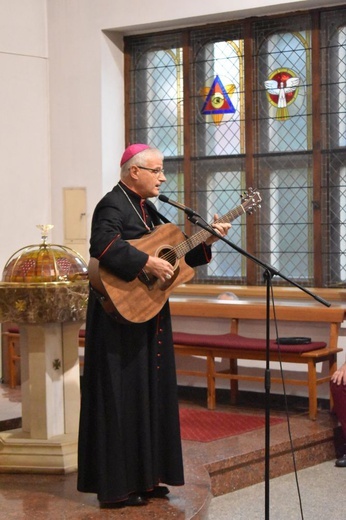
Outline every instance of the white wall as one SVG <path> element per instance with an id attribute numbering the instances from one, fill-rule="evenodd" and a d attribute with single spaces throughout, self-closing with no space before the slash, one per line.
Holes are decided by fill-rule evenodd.
<path id="1" fill-rule="evenodd" d="M 1 72 L 0 89 L 0 152 L 1 198 L 0 211 L 1 233 L 0 264 L 1 271 L 9 255 L 22 246 L 40 240 L 40 234 L 35 225 L 51 221 L 51 191 L 49 158 L 48 69 L 48 53 L 47 49 L 45 0 L 1 0 L 0 5 L 0 68 Z"/>

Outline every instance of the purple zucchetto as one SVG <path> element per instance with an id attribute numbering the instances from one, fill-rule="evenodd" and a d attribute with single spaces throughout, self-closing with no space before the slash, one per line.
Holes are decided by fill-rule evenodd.
<path id="1" fill-rule="evenodd" d="M 121 166 L 137 154 L 151 147 L 146 144 L 136 143 L 138 144 L 133 144 L 128 146 L 125 150 L 123 154 L 120 162 L 120 166 Z"/>

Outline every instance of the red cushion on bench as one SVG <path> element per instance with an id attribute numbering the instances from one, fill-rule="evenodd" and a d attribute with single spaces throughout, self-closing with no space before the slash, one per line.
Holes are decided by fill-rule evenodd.
<path id="1" fill-rule="evenodd" d="M 14 334 L 19 334 L 19 328 L 17 327 L 11 327 L 7 329 L 7 332 Z"/>
<path id="2" fill-rule="evenodd" d="M 198 334 L 179 332 L 173 332 L 173 340 L 174 344 L 217 348 L 234 349 L 255 350 L 259 351 L 266 350 L 266 340 L 262 339 L 250 338 L 231 333 L 211 335 L 207 334 Z M 327 347 L 325 342 L 312 342 L 308 344 L 280 345 L 280 352 L 287 352 L 302 353 Z M 279 346 L 271 339 L 269 347 L 271 351 L 277 351 Z"/>

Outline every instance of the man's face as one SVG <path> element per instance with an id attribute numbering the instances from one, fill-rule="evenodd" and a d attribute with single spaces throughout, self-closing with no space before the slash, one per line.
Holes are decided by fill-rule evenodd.
<path id="1" fill-rule="evenodd" d="M 139 161 L 138 164 L 132 166 L 133 172 L 136 173 L 136 177 L 135 188 L 137 193 L 143 198 L 158 197 L 162 183 L 166 182 L 166 178 L 163 171 L 163 162 L 161 156 L 153 152 L 152 154 L 147 156 L 144 161 Z"/>

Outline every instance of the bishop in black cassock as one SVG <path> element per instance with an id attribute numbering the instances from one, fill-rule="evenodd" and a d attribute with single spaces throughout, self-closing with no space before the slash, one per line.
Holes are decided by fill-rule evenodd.
<path id="1" fill-rule="evenodd" d="M 95 293 L 91 289 L 88 303 L 86 327 L 84 371 L 81 388 L 81 407 L 78 454 L 78 491 L 96 493 L 101 504 L 126 501 L 132 493 L 143 493 L 154 490 L 159 483 L 176 486 L 184 485 L 184 479 L 174 354 L 169 306 L 168 301 L 156 316 L 144 323 L 121 324 L 104 311 Z M 127 239 L 138 239 L 161 222 L 153 204 L 143 198 L 121 181 L 96 206 L 93 217 L 90 244 L 90 256 L 98 258 L 101 264 L 124 280 L 134 280 L 147 261 L 147 255 L 129 244 Z M 211 247 L 203 243 L 188 253 L 184 259 L 191 267 L 207 263 L 211 257 Z"/>

